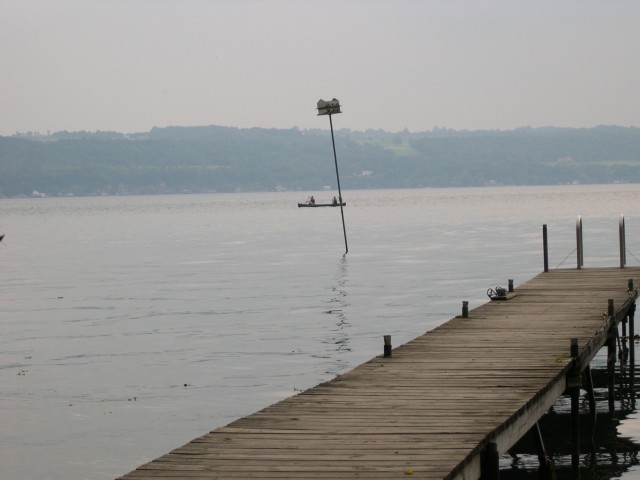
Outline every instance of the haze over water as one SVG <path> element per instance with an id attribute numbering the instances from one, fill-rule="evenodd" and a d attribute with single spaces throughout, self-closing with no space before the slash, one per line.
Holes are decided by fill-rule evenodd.
<path id="1" fill-rule="evenodd" d="M 640 264 L 640 215 L 635 211 L 640 199 L 640 185 L 513 187 L 343 192 L 349 251 L 346 257 L 339 209 L 298 209 L 296 204 L 311 193 L 320 201 L 330 199 L 334 192 L 316 192 L 129 197 L 0 199 L 0 233 L 7 234 L 0 246 L 0 423 L 0 476 L 4 479 L 112 479 L 200 435 L 350 369 L 382 352 L 382 336 L 390 334 L 396 347 L 459 314 L 464 299 L 472 309 L 487 301 L 486 290 L 513 279 L 516 287 L 542 270 L 542 224 L 548 224 L 551 267 L 575 267 L 575 216 L 583 218 L 585 267 L 618 266 L 618 215 L 625 213 L 629 265 Z M 624 424 L 626 434 L 638 436 L 640 422 L 636 418 Z"/>

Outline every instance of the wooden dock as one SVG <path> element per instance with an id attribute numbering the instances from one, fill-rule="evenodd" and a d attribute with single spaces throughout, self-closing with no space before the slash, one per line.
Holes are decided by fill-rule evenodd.
<path id="1" fill-rule="evenodd" d="M 365 478 L 478 479 L 487 459 L 504 452 L 528 432 L 566 390 L 572 387 L 600 348 L 604 346 L 621 320 L 632 319 L 640 280 L 640 268 L 559 269 L 542 273 L 520 286 L 504 300 L 492 300 L 395 349 L 389 357 L 381 355 L 347 373 L 209 433 L 125 475 L 121 479 L 180 478 L 186 479 Z M 570 356 L 571 339 L 577 339 L 577 356 Z"/>

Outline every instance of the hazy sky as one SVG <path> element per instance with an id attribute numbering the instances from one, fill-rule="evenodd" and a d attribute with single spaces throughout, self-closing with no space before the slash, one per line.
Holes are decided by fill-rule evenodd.
<path id="1" fill-rule="evenodd" d="M 328 118 L 315 116 L 317 99 L 339 98 L 344 112 L 334 118 L 334 128 L 424 131 L 436 126 L 458 129 L 510 129 L 526 125 L 587 127 L 603 124 L 640 126 L 640 0 L 225 0 L 0 0 L 0 136 L 29 131 L 87 130 L 146 131 L 157 125 L 213 125 L 278 128 L 328 128 Z"/>

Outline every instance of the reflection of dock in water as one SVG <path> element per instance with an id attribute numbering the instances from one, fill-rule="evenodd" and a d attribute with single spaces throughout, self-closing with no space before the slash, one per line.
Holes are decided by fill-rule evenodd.
<path id="1" fill-rule="evenodd" d="M 628 319 L 630 332 L 633 336 L 633 318 L 640 279 L 640 268 L 631 268 L 561 269 L 544 272 L 515 289 L 457 317 L 427 333 L 393 350 L 390 357 L 379 356 L 351 371 L 216 430 L 137 469 L 122 478 L 188 477 L 201 478 L 403 478 L 411 473 L 417 478 L 442 479 L 492 479 L 498 476 L 499 455 L 507 453 L 522 437 L 541 431 L 540 458 L 545 461 L 544 441 L 548 442 L 538 422 L 565 392 L 571 393 L 570 428 L 563 428 L 562 437 L 571 450 L 571 462 L 578 473 L 580 468 L 580 422 L 580 387 L 594 393 L 588 380 L 592 378 L 590 363 L 602 346 L 608 345 L 609 357 L 615 364 L 619 326 Z M 608 407 L 615 405 L 614 375 L 608 375 Z"/>

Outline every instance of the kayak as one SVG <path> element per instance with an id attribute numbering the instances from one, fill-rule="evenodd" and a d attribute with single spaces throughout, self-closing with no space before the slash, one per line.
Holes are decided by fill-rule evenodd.
<path id="1" fill-rule="evenodd" d="M 329 207 L 346 206 L 346 202 L 341 203 L 343 204 L 337 203 L 323 203 L 325 204 L 317 203 L 312 204 L 308 203 L 298 203 L 298 207 Z"/>

